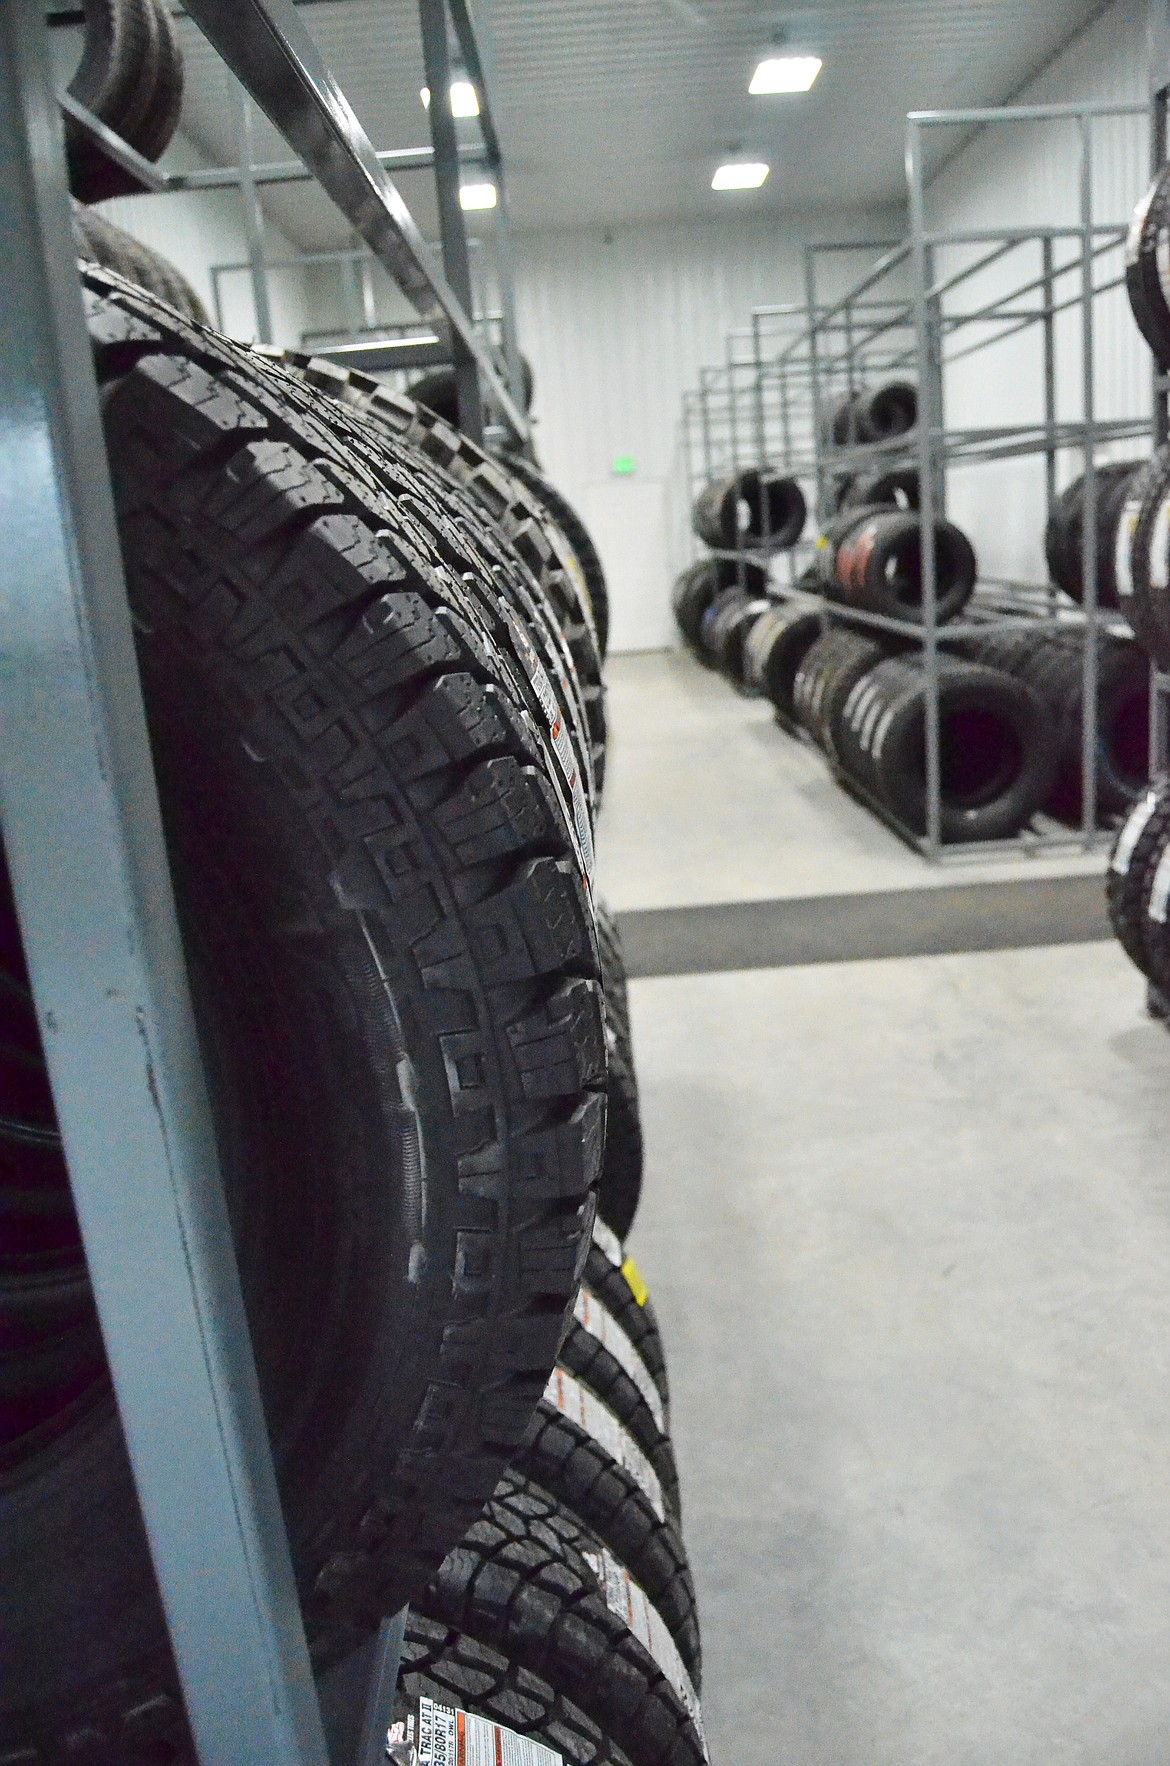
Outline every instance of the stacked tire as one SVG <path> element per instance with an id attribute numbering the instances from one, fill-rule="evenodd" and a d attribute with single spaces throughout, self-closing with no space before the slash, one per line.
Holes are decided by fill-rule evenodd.
<path id="1" fill-rule="evenodd" d="M 606 739 L 596 590 L 546 494 L 409 401 L 312 361 L 274 359 L 215 335 L 172 300 L 92 261 L 126 248 L 81 218 L 81 275 L 159 793 L 241 1276 L 311 1659 L 324 1672 L 408 1601 L 455 1613 L 456 1570 L 505 1526 L 522 1558 L 577 1577 L 598 1637 L 627 1664 L 607 1692 L 556 1666 L 557 1638 L 494 1637 L 431 1649 L 435 1687 L 475 1648 L 508 1654 L 500 1686 L 554 1685 L 547 1707 L 611 1757 L 692 1757 L 700 1731 L 686 1699 L 699 1662 L 693 1595 L 681 1539 L 660 1345 L 624 1255 L 606 1256 L 591 1235 L 629 1229 L 642 1180 L 640 1131 L 620 942 L 592 898 L 593 841 Z M 0 1756 L 37 1762 L 194 1760 L 72 1205 L 12 895 L 0 864 L 0 1666 Z M 642 1627 L 622 1630 L 607 1603 L 617 1564 Z M 643 1686 L 646 1712 L 631 1716 L 627 1692 Z"/>

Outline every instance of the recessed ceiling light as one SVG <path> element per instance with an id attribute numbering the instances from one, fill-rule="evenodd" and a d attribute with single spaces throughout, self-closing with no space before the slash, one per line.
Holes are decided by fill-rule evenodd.
<path id="1" fill-rule="evenodd" d="M 481 113 L 474 84 L 465 80 L 453 80 L 450 87 L 451 112 L 454 117 L 460 118 L 476 117 Z M 431 98 L 430 89 L 426 85 L 420 89 L 420 97 L 424 108 L 429 109 Z"/>
<path id="2" fill-rule="evenodd" d="M 456 80 L 451 83 L 450 92 L 452 115 L 457 118 L 476 117 L 481 113 L 474 84 L 466 80 Z"/>
<path id="3" fill-rule="evenodd" d="M 767 164 L 756 162 L 728 162 L 718 167 L 713 175 L 711 187 L 715 190 L 756 189 L 762 185 L 768 176 L 770 168 Z"/>
<path id="4" fill-rule="evenodd" d="M 465 211 L 494 209 L 497 203 L 497 188 L 491 181 L 477 184 L 467 184 L 460 187 L 460 204 Z"/>
<path id="5" fill-rule="evenodd" d="M 823 65 L 820 58 L 811 55 L 770 57 L 761 60 L 754 71 L 749 86 L 749 93 L 753 95 L 806 92 L 812 87 Z"/>

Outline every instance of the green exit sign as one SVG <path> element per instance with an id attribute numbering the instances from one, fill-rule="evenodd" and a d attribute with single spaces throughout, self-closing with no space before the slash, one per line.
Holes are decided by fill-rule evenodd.
<path id="1" fill-rule="evenodd" d="M 611 471 L 614 476 L 630 476 L 636 472 L 636 458 L 630 454 L 618 454 L 613 457 Z"/>

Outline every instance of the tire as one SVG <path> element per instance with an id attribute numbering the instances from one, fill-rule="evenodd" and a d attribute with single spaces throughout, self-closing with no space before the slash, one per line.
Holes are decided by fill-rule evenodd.
<path id="1" fill-rule="evenodd" d="M 69 93 L 144 157 L 156 160 L 172 137 L 178 124 L 182 93 L 182 66 L 171 20 L 160 0 L 84 0 L 85 28 L 81 58 L 69 84 Z M 65 137 L 71 189 L 82 202 L 91 203 L 140 190 L 138 181 L 103 153 L 79 125 L 65 117 Z"/>
<path id="2" fill-rule="evenodd" d="M 75 248 L 80 259 L 91 261 L 117 273 L 166 301 L 187 319 L 210 328 L 210 319 L 197 294 L 181 274 L 160 255 L 92 210 L 73 200 L 72 219 Z"/>
<path id="3" fill-rule="evenodd" d="M 909 434 L 917 424 L 917 387 L 911 382 L 893 380 L 882 384 L 872 391 L 864 390 L 855 395 L 852 404 L 852 420 L 857 439 L 862 445 L 887 442 Z"/>
<path id="4" fill-rule="evenodd" d="M 846 628 L 832 628 L 818 637 L 805 653 L 800 663 L 793 686 L 793 714 L 833 763 L 838 761 L 834 732 L 846 701 L 856 682 L 869 673 L 888 653 L 880 641 Z"/>
<path id="5" fill-rule="evenodd" d="M 633 1070 L 634 1064 L 626 966 L 616 917 L 603 901 L 595 900 L 595 916 L 604 1000 L 607 1018 L 629 1067 Z"/>
<path id="6" fill-rule="evenodd" d="M 531 1423 L 524 1444 L 512 1463 L 512 1472 L 534 1482 L 560 1502 L 618 1557 L 654 1604 L 668 1628 L 697 1691 L 701 1685 L 701 1651 L 693 1585 L 680 1532 L 677 1481 L 672 1505 L 655 1468 L 625 1427 L 588 1387 L 559 1366 Z"/>
<path id="7" fill-rule="evenodd" d="M 678 1512 L 678 1476 L 668 1430 L 667 1408 L 645 1362 L 611 1312 L 586 1285 L 581 1286 L 575 1303 L 574 1316 L 561 1348 L 560 1363 L 601 1399 L 631 1434 L 655 1468 L 672 1507 Z"/>
<path id="8" fill-rule="evenodd" d="M 909 623 L 923 623 L 920 519 L 916 513 L 882 509 L 845 512 L 827 527 L 819 560 L 825 595 L 843 605 Z M 945 519 L 934 522 L 936 565 L 936 618 L 940 625 L 958 616 L 976 587 L 976 560 L 970 542 L 958 527 Z"/>
<path id="9" fill-rule="evenodd" d="M 1081 743 L 1083 656 L 1080 638 L 1052 630 L 1048 622 L 1038 622 L 1038 630 L 993 633 L 962 642 L 961 651 L 973 660 L 996 667 L 1025 683 L 1044 700 L 1056 739 L 1059 759 L 1056 775 L 1044 807 L 1053 816 L 1076 825 L 1081 821 Z M 1098 658 L 1097 814 L 1124 816 L 1145 787 L 1148 771 L 1148 667 L 1137 645 L 1101 633 Z"/>
<path id="10" fill-rule="evenodd" d="M 454 367 L 446 366 L 433 370 L 415 381 L 407 388 L 407 396 L 414 402 L 422 405 L 452 428 L 459 429 L 457 383 Z M 522 408 L 527 414 L 531 409 L 535 386 L 533 369 L 527 357 L 521 356 L 521 365 L 523 388 Z"/>
<path id="11" fill-rule="evenodd" d="M 598 1192 L 597 1210 L 600 1218 L 623 1239 L 632 1226 L 640 1203 L 643 1179 L 644 1153 L 637 1086 L 634 1070 L 612 1028 L 607 1025 L 608 1078 L 605 1149 Z"/>
<path id="12" fill-rule="evenodd" d="M 573 553 L 592 611 L 602 660 L 608 652 L 610 622 L 609 596 L 604 567 L 589 532 L 573 506 L 536 466 L 522 455 L 508 455 L 508 470 L 523 484 L 543 507 L 549 520 L 561 529 Z"/>
<path id="13" fill-rule="evenodd" d="M 388 1750 L 389 1758 L 419 1760 L 417 1721 L 421 1700 L 483 1718 L 519 1735 L 534 1739 L 553 1751 L 553 1757 L 532 1759 L 529 1766 L 554 1766 L 555 1756 L 570 1766 L 630 1766 L 628 1758 L 580 1708 L 558 1690 L 552 1681 L 514 1663 L 499 1651 L 459 1631 L 412 1611 L 408 1616 Z M 477 1733 L 467 1753 L 471 1759 L 514 1759 L 514 1751 L 502 1738 L 498 1748 Z M 426 1718 L 451 1726 L 451 1717 L 428 1711 Z M 460 1753 L 453 1747 L 441 1757 L 454 1761 Z M 402 1756 L 396 1750 L 400 1731 L 406 1747 Z"/>
<path id="14" fill-rule="evenodd" d="M 947 843 L 1006 838 L 1017 833 L 1043 804 L 1051 788 L 1058 755 L 1048 710 L 1038 694 L 1022 683 L 993 669 L 939 658 L 940 733 L 942 750 L 941 833 Z M 834 738 L 840 762 L 849 774 L 879 799 L 897 820 L 917 835 L 926 830 L 925 752 L 926 682 L 921 655 L 903 655 L 883 660 L 856 682 L 838 718 Z"/>
<path id="15" fill-rule="evenodd" d="M 161 0 L 150 0 L 157 19 L 158 37 L 157 79 L 136 128 L 136 146 L 145 158 L 156 162 L 173 139 L 180 123 L 184 88 L 184 72 L 181 52 L 171 14 Z"/>
<path id="16" fill-rule="evenodd" d="M 604 1222 L 596 1220 L 585 1269 L 584 1286 L 599 1299 L 620 1326 L 649 1372 L 661 1399 L 668 1430 L 670 1409 L 669 1383 L 661 1335 L 654 1306 L 640 1269 L 613 1232 Z"/>
<path id="17" fill-rule="evenodd" d="M 1145 961 L 1142 966 L 1146 975 L 1165 1000 L 1170 993 L 1170 882 L 1170 833 L 1164 833 L 1158 842 L 1154 843 L 1145 868 L 1143 894 L 1143 946 Z"/>
<path id="18" fill-rule="evenodd" d="M 799 540 L 807 519 L 807 505 L 797 480 L 753 468 L 707 486 L 696 501 L 693 514 L 694 532 L 710 546 L 721 549 L 758 548 L 766 552 L 790 549 Z"/>
<path id="19" fill-rule="evenodd" d="M 562 1689 L 638 1766 L 704 1766 L 707 1757 L 697 1698 L 660 1616 L 600 1541 L 533 1483 L 507 1473 L 481 1518 L 450 1554 L 416 1606 L 420 1612 L 479 1639 Z"/>
<path id="20" fill-rule="evenodd" d="M 554 686 L 564 678 L 576 706 L 561 698 L 569 725 L 582 725 L 588 732 L 589 754 L 582 771 L 592 775 L 592 794 L 598 801 L 603 785 L 607 734 L 600 640 L 574 549 L 555 521 L 514 472 L 483 452 L 468 438 L 410 400 L 392 392 L 368 376 L 343 370 L 322 360 L 286 351 L 278 357 L 312 386 L 373 425 L 383 440 L 418 451 L 461 488 L 502 531 L 532 578 L 557 631 L 546 635 L 546 663 Z M 567 654 L 557 660 L 552 653 L 559 645 Z"/>
<path id="21" fill-rule="evenodd" d="M 1170 781 L 1163 779 L 1149 787 L 1134 805 L 1119 831 L 1111 853 L 1106 879 L 1106 899 L 1114 933 L 1132 962 L 1145 976 L 1150 974 L 1146 952 L 1145 920 L 1151 880 L 1150 871 L 1151 861 L 1156 862 L 1170 838 Z"/>
<path id="22" fill-rule="evenodd" d="M 1114 574 L 1119 604 L 1140 643 L 1161 668 L 1170 667 L 1170 446 L 1163 445 L 1130 480 L 1117 528 Z"/>
<path id="23" fill-rule="evenodd" d="M 795 718 L 794 691 L 797 673 L 806 654 L 823 630 L 821 615 L 795 606 L 772 607 L 756 620 L 745 643 L 743 671 L 745 687 L 767 698 L 782 715 L 791 720 Z"/>
<path id="24" fill-rule="evenodd" d="M 1097 599 L 1099 607 L 1115 609 L 1119 606 L 1118 579 L 1118 558 L 1124 519 L 1132 480 L 1141 473 L 1142 462 L 1128 462 L 1104 465 L 1097 469 Z M 1045 551 L 1050 577 L 1071 599 L 1079 603 L 1083 597 L 1084 543 L 1083 537 L 1085 480 L 1082 474 L 1063 492 L 1054 506 L 1045 529 Z"/>
<path id="25" fill-rule="evenodd" d="M 1163 168 L 1135 209 L 1127 241 L 1126 254 L 1126 286 L 1133 315 L 1160 368 L 1170 367 L 1170 307 L 1167 303 L 1166 281 L 1170 274 L 1170 168 Z"/>
<path id="26" fill-rule="evenodd" d="M 715 598 L 726 589 L 736 588 L 752 599 L 765 599 L 768 584 L 767 571 L 755 561 L 708 558 L 698 561 L 678 576 L 672 591 L 672 606 L 679 629 L 688 647 L 693 650 L 699 646 L 702 617 Z"/>
<path id="27" fill-rule="evenodd" d="M 715 664 L 721 674 L 740 691 L 745 689 L 745 657 L 746 645 L 757 623 L 772 610 L 773 603 L 764 597 L 754 599 L 744 596 L 734 607 L 730 606 L 718 623 L 712 638 Z M 740 595 L 740 590 L 728 592 Z"/>
<path id="28" fill-rule="evenodd" d="M 887 507 L 916 511 L 920 508 L 920 487 L 917 469 L 904 467 L 861 474 L 849 480 L 843 494 L 836 505 L 837 510 L 861 507 Z"/>
<path id="29" fill-rule="evenodd" d="M 594 934 L 581 850 L 553 752 L 534 716 L 474 534 L 440 506 L 423 478 L 402 477 L 399 501 L 329 429 L 288 403 L 283 380 L 238 346 L 194 330 L 161 304 L 94 269 L 83 276 L 163 814 L 260 1379 L 311 1650 L 319 1666 L 337 1657 L 422 1586 L 445 1548 L 466 1529 L 522 1438 L 554 1360 L 587 1254 L 604 1125 L 604 1035 Z M 70 1727 L 107 1721 L 110 1687 L 174 1689 L 113 1403 L 103 1388 L 87 1421 L 25 1459 L 0 1487 L 0 1741 L 58 1758 Z M 411 1176 L 425 1147 L 427 1208 Z M 50 1725 L 31 1710 L 54 1700 Z"/>

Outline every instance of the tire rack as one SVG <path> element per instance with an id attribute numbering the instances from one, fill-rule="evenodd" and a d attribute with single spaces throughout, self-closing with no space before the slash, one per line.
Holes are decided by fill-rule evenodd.
<path id="1" fill-rule="evenodd" d="M 1149 411 L 1105 422 L 1095 414 L 1094 303 L 1122 279 L 1097 280 L 1097 264 L 1123 244 L 1129 220 L 1093 221 L 1092 154 L 1095 122 L 1108 118 L 1149 116 L 1149 105 L 1084 103 L 915 112 L 906 118 L 910 235 L 903 242 L 847 241 L 805 247 L 805 308 L 778 352 L 765 354 L 769 316 L 794 309 L 760 308 L 751 319 L 752 350 L 745 362 L 730 344 L 727 364 L 702 372 L 699 390 L 684 401 L 684 451 L 692 487 L 709 460 L 744 465 L 755 411 L 767 407 L 766 386 L 775 380 L 792 410 L 804 397 L 804 423 L 791 456 L 771 452 L 776 425 L 764 422 L 765 457 L 816 481 L 819 501 L 834 473 L 900 465 L 918 468 L 921 486 L 923 621 L 911 623 L 850 610 L 851 621 L 916 640 L 924 651 L 926 714 L 926 831 L 922 835 L 901 823 L 851 778 L 835 776 L 913 848 L 934 862 L 1039 850 L 1096 850 L 1112 837 L 1096 821 L 1097 688 L 1099 633 L 1129 628 L 1098 608 L 1096 573 L 1097 492 L 1094 465 L 1103 446 L 1150 433 Z M 1082 812 L 1078 831 L 1051 822 L 1009 840 L 948 847 L 941 838 L 939 646 L 988 628 L 1024 627 L 1059 616 L 1064 627 L 1083 629 Z M 1070 449 L 1081 453 L 1086 476 L 1083 598 L 1078 608 L 1038 586 L 982 577 L 968 617 L 943 627 L 937 623 L 933 518 L 945 512 L 948 468 L 958 464 L 1043 456 L 1049 509 L 1056 496 L 1056 459 Z M 1078 219 L 1070 226 L 988 229 L 928 229 L 922 148 L 926 130 L 1059 122 L 1076 124 L 1079 137 Z M 947 366 L 1019 331 L 1038 335 L 1043 353 L 1044 420 L 1026 425 L 960 429 L 947 425 L 944 393 Z M 848 447 L 825 446 L 821 418 L 836 396 L 890 371 L 915 377 L 924 419 L 910 435 L 889 443 Z M 972 311 L 949 312 L 947 300 L 998 261 L 1032 249 L 1039 254 L 1040 270 Z M 1064 311 L 1079 313 L 1078 378 L 1083 415 L 1074 420 L 1058 420 L 1057 316 Z M 823 299 L 818 284 L 821 261 L 858 252 L 874 260 L 840 298 Z M 935 262 L 949 249 L 976 254 L 973 262 L 948 274 L 936 275 Z M 952 342 L 965 327 L 976 327 L 975 340 L 955 349 Z M 827 597 L 808 596 L 828 612 L 840 611 Z"/>
<path id="2" fill-rule="evenodd" d="M 1151 179 L 1156 179 L 1170 159 L 1170 88 L 1165 81 L 1170 73 L 1170 19 L 1162 8 L 1152 14 L 1151 164 Z M 1151 668 L 1149 773 L 1152 780 L 1170 771 L 1170 675 L 1155 666 Z M 1152 444 L 1155 450 L 1170 441 L 1170 374 L 1161 371 L 1155 361 L 1152 370 Z M 1147 982 L 1146 997 L 1148 1014 L 1170 1027 L 1170 1004 L 1153 982 Z"/>
<path id="3" fill-rule="evenodd" d="M 382 1758 L 405 1616 L 401 1615 L 315 1685 L 304 1635 L 233 1250 L 161 826 L 69 214 L 59 102 L 52 87 L 44 17 L 36 0 L 0 6 L 0 296 L 6 321 L 0 331 L 0 586 L 0 818 L 68 1168 L 119 1408 L 193 1735 L 202 1766 L 367 1766 Z M 477 373 L 521 437 L 528 424 L 288 0 L 187 0 L 189 13 L 442 340 L 460 375 L 461 402 L 478 405 Z M 150 191 L 199 186 L 223 174 L 166 177 L 69 101 L 65 104 Z M 488 156 L 500 157 L 467 0 L 448 0 L 470 75 L 477 83 Z M 458 204 L 458 166 L 436 141 L 435 168 Z"/>

